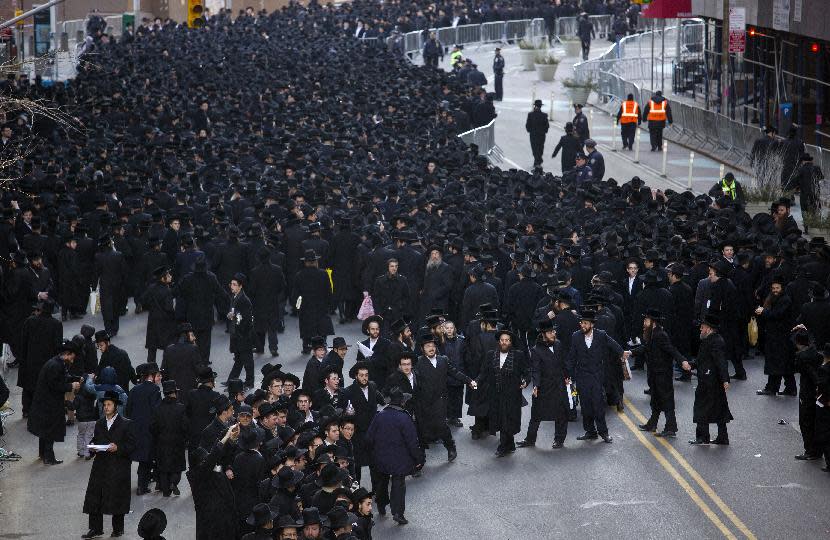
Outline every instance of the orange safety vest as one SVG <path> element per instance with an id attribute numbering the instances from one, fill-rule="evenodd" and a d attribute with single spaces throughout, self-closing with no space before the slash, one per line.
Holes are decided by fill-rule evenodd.
<path id="1" fill-rule="evenodd" d="M 638 104 L 634 101 L 624 101 L 622 104 L 622 112 L 620 120 L 620 124 L 636 123 L 638 119 L 639 112 L 639 108 Z"/>
<path id="2" fill-rule="evenodd" d="M 664 100 L 659 103 L 656 103 L 652 100 L 650 100 L 649 105 L 649 113 L 647 117 L 647 121 L 666 121 L 667 118 L 666 113 L 666 105 L 668 101 Z"/>

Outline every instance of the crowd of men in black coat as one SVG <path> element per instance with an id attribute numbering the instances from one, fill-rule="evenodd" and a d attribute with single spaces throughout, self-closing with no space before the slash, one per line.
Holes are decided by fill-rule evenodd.
<path id="1" fill-rule="evenodd" d="M 99 468 L 121 479 L 131 460 L 139 462 L 138 495 L 144 495 L 153 481 L 163 494 L 175 495 L 187 463 L 199 538 L 270 537 L 295 528 L 311 540 L 325 527 L 339 538 L 371 537 L 373 495 L 381 516 L 389 505 L 396 521 L 404 525 L 403 479 L 423 467 L 423 449 L 440 440 L 451 462 L 458 456 L 451 426 L 460 426 L 465 401 L 474 440 L 499 433 L 498 457 L 514 452 L 525 399 L 521 389 L 532 385 L 531 429 L 519 447 L 535 444 L 540 421 L 555 421 L 555 449 L 562 446 L 579 400 L 586 440 L 613 442 L 604 419 L 607 406 L 623 408 L 624 379 L 646 366 L 652 394 L 652 419 L 641 428 L 652 431 L 661 412 L 668 418 L 662 436 L 677 434 L 671 377 L 686 381 L 697 368 L 694 444 L 728 444 L 728 384 L 747 377 L 742 364 L 753 346 L 764 353 L 767 383 L 759 394 L 796 394 L 795 371 L 802 373 L 800 407 L 805 459 L 830 458 L 827 410 L 830 249 L 823 238 L 805 239 L 789 212 L 789 200 L 776 201 L 772 212 L 749 216 L 740 202 L 725 196 L 650 190 L 640 179 L 572 182 L 539 171 L 499 170 L 458 141 L 452 115 L 471 91 L 451 74 L 420 67 L 352 39 L 345 27 L 363 3 L 339 10 L 311 3 L 268 14 L 217 15 L 199 32 L 169 24 L 139 31 L 134 41 L 100 46 L 100 65 L 64 87 L 7 81 L 7 93 L 52 100 L 76 115 L 88 129 L 80 139 L 58 135 L 61 145 L 41 144 L 11 168 L 20 179 L 2 194 L 0 253 L 2 260 L 2 336 L 18 366 L 29 430 L 40 439 L 43 463 L 58 464 L 52 445 L 66 437 L 66 402 L 84 386 L 102 406 L 92 439 Z M 289 312 L 298 314 L 304 353 L 312 353 L 302 378 L 268 363 L 257 391 L 253 354 L 278 354 L 277 337 Z M 102 514 L 111 513 L 116 534 L 124 525 L 124 482 L 94 480 L 88 489 L 89 538 L 101 534 Z M 127 354 L 113 343 L 130 298 L 147 317 L 148 362 L 134 368 Z M 211 364 L 211 328 L 218 322 L 230 332 L 234 366 L 221 394 Z M 364 318 L 358 362 L 346 371 L 347 342 L 334 336 L 333 313 L 345 324 L 372 302 L 375 315 Z M 62 321 L 96 309 L 96 289 L 105 329 L 88 328 L 62 343 Z M 389 454 L 386 438 L 394 432 L 417 434 L 397 441 L 402 452 Z M 375 493 L 356 488 L 367 465 Z M 129 418 L 130 430 L 111 427 L 121 415 Z M 761 331 L 757 343 L 749 329 L 753 319 Z M 718 424 L 719 436 L 709 439 L 708 424 Z M 113 382 L 93 379 L 112 370 Z M 389 398 L 389 415 L 377 410 Z M 354 383 L 343 385 L 344 369 Z"/>

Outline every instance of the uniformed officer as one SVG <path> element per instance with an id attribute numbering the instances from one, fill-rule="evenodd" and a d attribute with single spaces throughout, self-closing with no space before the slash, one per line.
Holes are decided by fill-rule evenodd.
<path id="1" fill-rule="evenodd" d="M 533 111 L 528 114 L 526 122 L 526 129 L 530 136 L 531 147 L 534 158 L 533 168 L 541 167 L 543 160 L 544 143 L 549 127 L 548 115 L 541 110 L 542 106 L 542 101 L 538 99 L 534 101 Z"/>
<path id="2" fill-rule="evenodd" d="M 495 81 L 495 101 L 501 101 L 503 97 L 503 81 L 505 61 L 501 53 L 501 49 L 497 47 L 495 50 L 495 56 L 493 62 L 493 70 Z"/>
<path id="3" fill-rule="evenodd" d="M 636 130 L 642 119 L 639 105 L 634 99 L 633 94 L 628 94 L 627 99 L 623 101 L 617 114 L 617 120 L 620 126 L 623 149 L 633 150 L 633 146 Z"/>
<path id="4" fill-rule="evenodd" d="M 587 156 L 588 165 L 592 172 L 593 179 L 601 181 L 604 177 L 605 169 L 604 157 L 596 148 L 596 142 L 592 139 L 587 139 L 585 142 L 585 146 L 587 153 L 586 158 Z"/>
<path id="5" fill-rule="evenodd" d="M 588 162 L 587 156 L 584 153 L 580 152 L 576 154 L 576 166 L 565 174 L 562 179 L 567 182 L 574 183 L 578 186 L 593 179 L 593 172 Z"/>
<path id="6" fill-rule="evenodd" d="M 663 144 L 663 131 L 668 121 L 669 125 L 673 123 L 671 109 L 668 102 L 662 95 L 662 91 L 657 90 L 644 109 L 643 115 L 647 118 L 650 137 L 651 151 L 661 151 Z"/>
<path id="7" fill-rule="evenodd" d="M 574 130 L 580 142 L 580 144 L 584 146 L 585 141 L 590 138 L 590 132 L 588 120 L 583 111 L 583 104 L 573 104 L 575 115 L 572 121 L 574 128 Z"/>

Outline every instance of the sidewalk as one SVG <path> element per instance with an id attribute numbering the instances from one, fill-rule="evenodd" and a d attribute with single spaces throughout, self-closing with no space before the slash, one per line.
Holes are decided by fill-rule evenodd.
<path id="1" fill-rule="evenodd" d="M 561 81 L 573 75 L 573 66 L 580 58 L 565 58 L 562 46 L 553 47 L 553 54 L 562 59 L 553 82 L 538 82 L 535 71 L 522 71 L 518 46 L 501 47 L 505 59 L 504 100 L 495 104 L 499 116 L 496 122 L 496 142 L 504 152 L 505 160 L 500 167 L 530 170 L 533 162 L 528 136 L 524 127 L 526 116 L 534 99 L 541 99 L 544 103 L 544 111 L 550 115 L 553 100 L 551 127 L 546 140 L 543 170 L 561 175 L 560 159 L 549 157 L 560 136 L 564 134 L 564 124 L 573 118 L 573 110 Z M 666 176 L 662 177 L 663 152 L 650 152 L 647 129 L 640 129 L 640 146 L 639 163 L 634 162 L 635 153 L 621 150 L 619 128 L 613 125 L 613 117 L 596 106 L 599 97 L 593 92 L 584 111 L 588 117 L 591 133 L 606 161 L 606 179 L 613 178 L 625 183 L 636 175 L 655 188 L 679 191 L 689 188 L 689 162 L 691 150 L 669 141 L 666 159 Z M 695 193 L 706 192 L 719 180 L 721 165 L 728 171 L 732 170 L 728 164 L 696 153 L 693 162 L 691 188 Z M 495 45 L 464 48 L 464 55 L 473 59 L 489 80 L 488 91 L 493 91 L 492 61 Z M 598 56 L 607 49 L 608 43 L 603 40 L 595 40 L 591 57 Z M 742 171 L 734 171 L 738 180 L 748 186 L 749 180 Z M 449 70 L 449 57 L 445 56 L 442 68 Z"/>

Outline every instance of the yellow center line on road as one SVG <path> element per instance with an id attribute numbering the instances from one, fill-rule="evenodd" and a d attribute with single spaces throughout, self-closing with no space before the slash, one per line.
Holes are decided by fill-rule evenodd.
<path id="1" fill-rule="evenodd" d="M 749 540 L 757 540 L 757 538 L 716 493 L 713 489 L 692 466 L 668 441 L 663 438 L 656 438 L 661 445 L 666 448 L 671 455 L 701 488 L 704 492 L 745 537 Z M 641 423 L 646 423 L 647 419 L 631 402 L 628 398 L 624 398 L 625 405 Z"/>
<path id="2" fill-rule="evenodd" d="M 629 429 L 650 452 L 658 463 L 667 471 L 687 494 L 697 505 L 711 522 L 716 526 L 727 539 L 733 540 L 737 540 L 737 538 L 721 519 L 677 470 L 644 435 L 627 415 L 623 412 L 617 412 L 618 416 Z"/>

